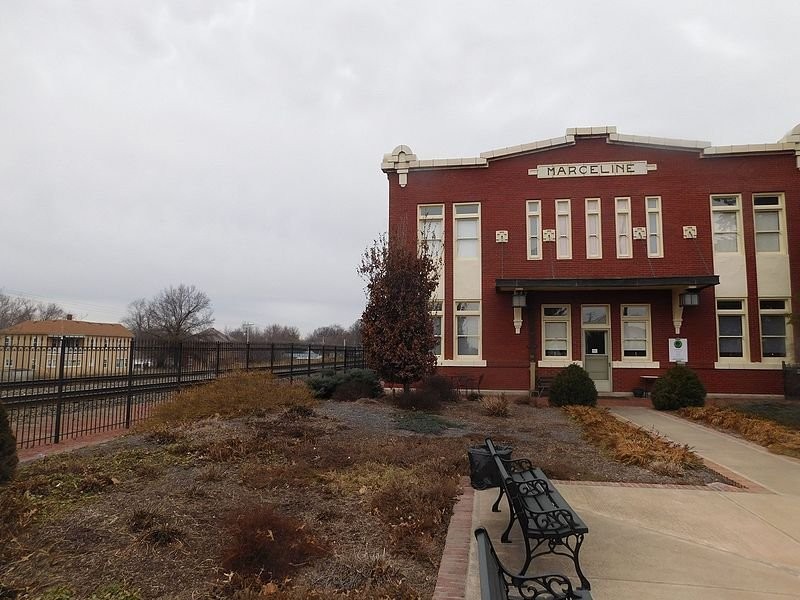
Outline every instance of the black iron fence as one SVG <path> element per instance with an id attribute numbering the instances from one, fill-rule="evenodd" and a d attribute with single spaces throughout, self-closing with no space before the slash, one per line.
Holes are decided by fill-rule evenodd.
<path id="1" fill-rule="evenodd" d="M 791 364 L 783 362 L 784 391 L 785 399 L 800 400 L 800 364 Z"/>
<path id="2" fill-rule="evenodd" d="M 255 370 L 268 371 L 281 378 L 304 378 L 323 370 L 344 370 L 364 367 L 363 350 L 359 347 L 289 344 L 200 343 L 168 344 L 125 340 L 100 347 L 87 347 L 65 342 L 46 347 L 33 345 L 20 346 L 6 345 L 0 347 L 0 400 L 6 407 L 19 447 L 26 448 L 118 428 L 127 427 L 147 417 L 151 408 L 182 387 L 203 383 L 230 372 Z"/>

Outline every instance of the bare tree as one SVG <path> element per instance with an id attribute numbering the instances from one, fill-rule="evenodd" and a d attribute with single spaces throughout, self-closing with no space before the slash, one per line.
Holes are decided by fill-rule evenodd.
<path id="1" fill-rule="evenodd" d="M 300 333 L 298 328 L 293 326 L 288 326 L 277 324 L 268 324 L 263 331 L 263 336 L 264 342 L 271 343 L 281 343 L 300 342 Z"/>
<path id="2" fill-rule="evenodd" d="M 129 305 L 128 313 L 122 322 L 127 326 L 139 337 L 153 337 L 171 342 L 182 341 L 214 324 L 214 319 L 210 300 L 207 295 L 193 285 L 189 286 L 182 284 L 176 287 L 171 286 L 163 290 L 150 300 L 140 299 L 134 301 Z"/>
<path id="3" fill-rule="evenodd" d="M 427 244 L 409 243 L 399 231 L 391 240 L 384 235 L 379 238 L 364 252 L 358 272 L 366 281 L 367 305 L 361 319 L 362 342 L 368 364 L 388 381 L 402 383 L 406 394 L 411 384 L 435 371 L 436 359 L 432 352 L 436 341 L 430 312 L 432 295 L 438 283 L 439 263 Z"/>
<path id="4" fill-rule="evenodd" d="M 336 324 L 326 326 L 318 327 L 305 338 L 306 343 L 313 344 L 343 345 L 345 339 L 347 335 L 347 331 L 341 326 Z"/>
<path id="5" fill-rule="evenodd" d="M 0 293 L 0 329 L 4 329 L 28 320 L 51 320 L 64 318 L 67 314 L 61 307 L 54 303 L 38 303 L 26 298 L 15 297 Z"/>

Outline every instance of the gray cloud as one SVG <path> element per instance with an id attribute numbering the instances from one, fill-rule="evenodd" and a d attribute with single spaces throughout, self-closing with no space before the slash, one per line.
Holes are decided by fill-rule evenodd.
<path id="1" fill-rule="evenodd" d="M 720 144 L 774 141 L 799 121 L 800 85 L 791 68 L 799 61 L 796 34 L 800 5 L 789 1 L 757 5 L 747 2 L 712 3 L 570 2 L 553 3 L 395 2 L 264 3 L 260 2 L 16 2 L 0 4 L 0 182 L 5 260 L 0 268 L 0 287 L 65 303 L 88 318 L 111 320 L 121 317 L 128 302 L 180 282 L 193 283 L 210 294 L 220 327 L 245 321 L 291 323 L 306 331 L 331 322 L 352 323 L 363 307 L 363 285 L 354 272 L 362 249 L 386 227 L 386 181 L 378 166 L 382 154 L 403 142 L 423 157 L 471 156 L 490 149 L 563 134 L 565 127 L 611 124 L 626 133 L 704 139 Z"/>

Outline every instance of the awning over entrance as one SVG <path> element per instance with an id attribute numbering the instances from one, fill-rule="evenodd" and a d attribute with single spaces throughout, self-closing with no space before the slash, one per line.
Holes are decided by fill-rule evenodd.
<path id="1" fill-rule="evenodd" d="M 719 284 L 719 275 L 708 275 L 706 276 L 646 277 L 642 278 L 600 278 L 556 279 L 551 278 L 537 279 L 496 279 L 496 290 L 502 292 L 513 292 L 581 290 L 622 290 L 645 289 L 701 289 Z"/>
<path id="2" fill-rule="evenodd" d="M 496 279 L 496 291 L 513 293 L 514 321 L 515 332 L 519 335 L 522 322 L 522 309 L 527 305 L 526 296 L 528 292 L 591 290 L 671 290 L 673 324 L 676 335 L 680 334 L 684 307 L 697 305 L 699 298 L 699 291 L 705 288 L 719 285 L 719 275 L 698 276 L 647 277 L 631 278 L 593 278 L 559 279 L 552 278 L 538 279 Z"/>

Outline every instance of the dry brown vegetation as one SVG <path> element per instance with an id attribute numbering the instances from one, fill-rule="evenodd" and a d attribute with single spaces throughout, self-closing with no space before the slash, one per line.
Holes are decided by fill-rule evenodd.
<path id="1" fill-rule="evenodd" d="M 137 432 L 100 446 L 37 460 L 20 468 L 17 478 L 0 489 L 0 598 L 63 600 L 86 598 L 122 600 L 138 598 L 349 598 L 429 598 L 432 592 L 451 512 L 459 491 L 459 478 L 467 473 L 466 448 L 489 436 L 514 446 L 515 456 L 531 458 L 553 478 L 702 484 L 711 474 L 674 477 L 615 462 L 581 439 L 580 431 L 559 409 L 514 406 L 514 421 L 484 415 L 477 402 L 446 403 L 440 415 L 402 411 L 386 402 L 315 402 L 304 387 L 249 373 L 184 392 Z"/>
<path id="2" fill-rule="evenodd" d="M 508 417 L 510 414 L 510 403 L 507 397 L 501 394 L 483 397 L 480 401 L 480 403 L 485 413 L 490 416 L 499 417 Z"/>
<path id="3" fill-rule="evenodd" d="M 711 406 L 707 407 L 699 407 L 685 408 L 678 411 L 678 415 L 736 433 L 749 440 L 765 447 L 774 453 L 800 458 L 800 432 L 765 419 L 747 415 L 733 409 Z"/>
<path id="4" fill-rule="evenodd" d="M 570 406 L 563 409 L 582 426 L 586 437 L 624 464 L 643 466 L 664 474 L 678 475 L 687 470 L 697 469 L 703 466 L 702 460 L 685 445 L 679 445 L 656 434 L 629 423 L 618 420 L 608 410 L 582 406 Z"/>

